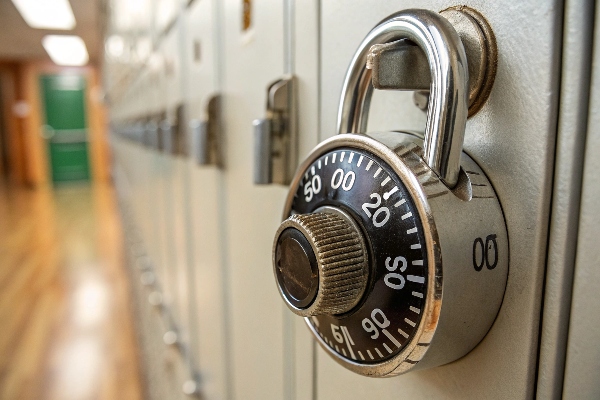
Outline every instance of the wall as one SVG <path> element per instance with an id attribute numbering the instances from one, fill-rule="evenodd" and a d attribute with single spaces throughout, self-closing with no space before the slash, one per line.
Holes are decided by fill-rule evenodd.
<path id="1" fill-rule="evenodd" d="M 22 133 L 22 121 L 15 114 L 13 108 L 17 101 L 19 94 L 17 90 L 18 74 L 19 70 L 17 64 L 11 63 L 0 63 L 0 82 L 2 101 L 2 108 L 4 127 L 4 141 L 6 158 L 4 162 L 7 168 L 2 174 L 7 176 L 11 182 L 22 184 L 26 183 L 26 163 L 24 153 L 24 146 Z"/>

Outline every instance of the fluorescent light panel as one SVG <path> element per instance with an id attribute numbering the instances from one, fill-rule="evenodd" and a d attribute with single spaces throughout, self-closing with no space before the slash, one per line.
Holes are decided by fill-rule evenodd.
<path id="1" fill-rule="evenodd" d="M 29 26 L 33 28 L 44 29 L 70 30 L 74 28 L 76 24 L 74 15 L 68 0 L 12 0 L 18 11 Z"/>
<path id="2" fill-rule="evenodd" d="M 84 66 L 89 60 L 88 53 L 84 41 L 79 36 L 71 35 L 48 35 L 43 37 L 42 42 L 43 46 L 54 63 L 65 66 Z"/>

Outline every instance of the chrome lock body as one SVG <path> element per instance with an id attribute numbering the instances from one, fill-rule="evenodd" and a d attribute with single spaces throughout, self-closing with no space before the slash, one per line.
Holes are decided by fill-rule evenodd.
<path id="1" fill-rule="evenodd" d="M 283 215 L 284 221 L 276 233 L 273 249 L 274 272 L 281 296 L 292 311 L 304 317 L 313 334 L 325 351 L 344 367 L 362 375 L 382 377 L 445 364 L 463 357 L 483 339 L 491 327 L 501 306 L 507 278 L 509 257 L 507 231 L 501 207 L 493 188 L 482 169 L 462 149 L 468 110 L 468 75 L 466 53 L 453 25 L 437 13 L 425 10 L 405 10 L 383 21 L 370 32 L 360 45 L 349 67 L 343 87 L 338 116 L 338 134 L 317 146 L 299 168 L 291 184 Z M 371 72 L 366 65 L 371 46 L 407 39 L 419 46 L 427 58 L 431 75 L 430 96 L 424 137 L 408 132 L 366 132 L 367 116 L 372 91 Z"/>

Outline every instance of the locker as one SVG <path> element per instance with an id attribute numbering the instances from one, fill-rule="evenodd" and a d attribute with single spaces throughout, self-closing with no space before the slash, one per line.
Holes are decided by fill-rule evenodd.
<path id="1" fill-rule="evenodd" d="M 116 135 L 113 141 L 117 187 L 152 262 L 168 312 L 160 314 L 148 304 L 148 288 L 138 287 L 134 290 L 140 312 L 140 343 L 148 355 L 146 368 L 151 398 L 180 398 L 184 392 L 210 399 L 523 398 L 593 397 L 598 391 L 589 372 L 594 370 L 593 345 L 598 328 L 588 317 L 594 287 L 593 247 L 587 239 L 594 236 L 593 211 L 597 183 L 592 179 L 597 68 L 592 66 L 593 6 L 584 2 L 469 3 L 487 19 L 499 45 L 497 71 L 491 95 L 479 112 L 468 119 L 463 149 L 489 177 L 504 212 L 510 251 L 508 282 L 500 311 L 485 338 L 466 356 L 448 364 L 383 380 L 360 375 L 341 367 L 316 343 L 304 320 L 289 312 L 276 290 L 272 263 L 273 236 L 281 222 L 288 186 L 254 184 L 253 120 L 266 117 L 267 87 L 278 78 L 293 76 L 298 138 L 294 151 L 301 162 L 318 143 L 335 136 L 340 95 L 347 69 L 360 42 L 381 20 L 398 11 L 413 8 L 440 11 L 455 4 L 437 0 L 377 2 L 363 1 L 350 5 L 342 1 L 196 0 L 183 5 L 175 0 L 158 0 L 148 3 L 155 20 L 149 35 L 155 39 L 155 50 L 111 107 L 111 121 L 129 129 L 142 122 L 167 120 L 178 125 L 178 154 L 170 154 Z M 370 108 L 368 131 L 424 130 L 427 116 L 416 106 L 411 92 L 375 90 Z M 206 121 L 208 100 L 219 95 L 221 165 L 198 165 L 191 122 Z M 106 82 L 113 82 L 129 68 L 107 59 Z M 178 334 L 178 346 L 164 346 L 162 335 L 173 328 Z"/>
<path id="2" fill-rule="evenodd" d="M 223 177 L 225 220 L 220 221 L 227 247 L 227 258 L 223 261 L 227 270 L 228 301 L 231 307 L 227 316 L 230 331 L 227 346 L 234 358 L 228 374 L 232 380 L 230 395 L 234 398 L 283 398 L 287 395 L 285 383 L 289 373 L 284 364 L 284 342 L 281 332 L 284 326 L 284 310 L 278 302 L 277 294 L 269 289 L 270 268 L 268 250 L 271 244 L 267 233 L 278 223 L 278 216 L 267 211 L 275 208 L 283 199 L 285 189 L 277 187 L 257 187 L 252 184 L 251 166 L 252 132 L 250 122 L 264 113 L 265 91 L 266 85 L 285 73 L 284 58 L 284 6 L 282 2 L 264 0 L 252 2 L 251 7 L 252 21 L 249 30 L 242 31 L 242 1 L 225 1 L 222 24 L 224 53 L 223 82 L 223 117 L 228 134 L 225 155 L 228 170 Z M 261 266 L 265 268 L 248 268 L 249 265 Z"/>
<path id="3" fill-rule="evenodd" d="M 188 123 L 189 154 L 187 169 L 189 191 L 187 232 L 190 243 L 190 326 L 192 355 L 201 380 L 202 392 L 208 398 L 223 399 L 228 398 L 231 384 L 228 375 L 230 359 L 227 347 L 228 335 L 226 319 L 227 309 L 223 255 L 224 247 L 222 243 L 223 231 L 218 223 L 224 212 L 222 204 L 223 172 L 219 167 L 212 165 L 199 165 L 194 157 L 196 149 L 191 149 L 193 143 Z M 206 121 L 207 104 L 211 96 L 218 96 L 222 89 L 220 70 L 222 66 L 220 56 L 220 33 L 217 22 L 220 14 L 219 1 L 202 1 L 193 3 L 185 16 L 185 35 L 184 39 L 186 72 L 184 82 L 184 96 L 190 122 Z"/>
<path id="4" fill-rule="evenodd" d="M 556 64 L 559 48 L 556 35 L 558 22 L 553 3 L 543 4 L 520 3 L 501 8 L 490 4 L 478 4 L 473 6 L 487 18 L 498 38 L 498 68 L 493 92 L 482 110 L 468 121 L 464 149 L 481 164 L 492 181 L 504 208 L 510 244 L 510 261 L 509 278 L 502 308 L 491 330 L 482 342 L 464 358 L 448 365 L 384 380 L 376 380 L 360 377 L 341 368 L 322 352 L 317 353 L 317 392 L 324 398 L 342 397 L 352 399 L 371 397 L 389 398 L 399 391 L 412 398 L 479 398 L 493 396 L 497 398 L 526 398 L 534 395 L 536 357 L 545 257 L 555 131 L 558 79 Z M 340 2 L 323 3 L 322 115 L 321 120 L 323 135 L 335 134 L 335 119 L 339 93 L 346 66 L 357 44 L 378 21 L 401 8 L 421 7 L 440 11 L 448 5 L 442 2 L 418 3 L 389 3 L 378 5 L 362 3 L 349 8 Z M 423 129 L 422 116 L 407 97 L 403 104 L 386 101 L 385 118 L 379 118 L 374 103 L 369 130 L 387 130 L 402 127 Z M 519 103 L 515 104 L 514 93 L 521 91 L 526 86 L 532 95 L 519 97 Z M 553 39 L 542 42 L 534 38 L 538 34 Z M 518 51 L 508 49 L 515 40 L 519 41 Z M 537 34 L 532 36 L 528 33 L 534 26 Z M 393 109 L 412 110 L 396 114 Z M 530 17 L 537 14 L 533 27 Z M 523 171 L 516 175 L 509 170 Z M 392 120 L 391 115 L 397 115 L 398 120 Z"/>

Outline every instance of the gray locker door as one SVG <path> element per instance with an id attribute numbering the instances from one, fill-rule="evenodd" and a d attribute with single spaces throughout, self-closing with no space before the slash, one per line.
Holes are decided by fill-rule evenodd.
<path id="1" fill-rule="evenodd" d="M 320 0 L 311 0 L 302 2 L 288 1 L 287 6 L 289 19 L 288 34 L 291 45 L 287 47 L 287 53 L 285 57 L 287 68 L 296 76 L 297 88 L 298 123 L 298 152 L 299 160 L 304 159 L 319 141 L 319 120 L 320 44 L 320 21 L 318 17 L 321 4 Z M 315 391 L 314 383 L 317 372 L 314 368 L 314 353 L 316 349 L 316 345 L 303 319 L 296 316 L 286 309 L 283 317 L 290 322 L 282 333 L 286 342 L 284 358 L 289 363 L 290 375 L 288 394 L 290 399 L 299 400 L 305 400 L 314 399 Z M 274 277 L 270 277 L 270 291 L 277 291 Z M 284 204 L 279 204 L 279 208 L 275 209 L 274 213 L 282 213 Z M 275 231 L 270 231 L 271 241 Z"/>
<path id="2" fill-rule="evenodd" d="M 302 29 L 303 38 L 295 44 L 306 46 L 306 54 L 310 54 L 306 67 L 310 70 L 299 85 L 312 106 L 316 104 L 316 63 L 315 52 L 317 33 L 317 19 L 315 3 L 308 3 L 301 22 L 295 19 L 292 1 L 281 2 L 268 0 L 251 1 L 250 6 L 250 27 L 246 30 L 242 30 L 243 2 L 231 0 L 224 3 L 224 119 L 226 124 L 227 140 L 226 148 L 225 201 L 226 217 L 221 222 L 226 230 L 227 246 L 227 258 L 224 262 L 228 272 L 230 342 L 226 343 L 233 356 L 233 364 L 230 370 L 234 398 L 242 399 L 294 399 L 297 390 L 307 392 L 303 399 L 311 393 L 311 357 L 312 345 L 303 331 L 299 329 L 280 300 L 273 279 L 270 254 L 274 233 L 280 221 L 281 211 L 287 188 L 273 185 L 257 186 L 253 184 L 253 140 L 252 119 L 264 117 L 267 85 L 284 74 L 294 73 L 293 57 L 299 57 L 291 45 L 295 29 Z M 304 153 L 316 143 L 315 125 L 312 121 L 311 132 L 302 148 Z M 296 330 L 304 343 L 298 350 L 301 369 L 295 366 Z M 307 104 L 307 118 L 314 118 L 318 113 Z"/>
<path id="3" fill-rule="evenodd" d="M 230 399 L 231 378 L 229 373 L 231 353 L 228 349 L 227 305 L 223 256 L 226 246 L 220 221 L 223 216 L 223 171 L 214 166 L 198 166 L 194 158 L 190 157 L 187 164 L 189 195 L 187 205 L 190 217 L 187 223 L 191 252 L 190 257 L 190 342 L 194 361 L 198 368 L 202 395 L 209 399 Z M 210 96 L 220 94 L 221 84 L 220 33 L 218 29 L 221 19 L 220 3 L 216 0 L 194 2 L 185 13 L 184 64 L 184 97 L 189 120 L 206 120 L 206 106 Z"/>
<path id="4" fill-rule="evenodd" d="M 184 157 L 178 154 L 164 152 L 164 164 L 166 204 L 165 212 L 166 238 L 167 247 L 166 258 L 166 266 L 168 270 L 168 297 L 176 326 L 182 339 L 187 342 L 188 311 L 187 313 L 188 295 L 186 232 L 186 219 L 185 208 L 186 182 L 185 178 L 186 162 Z M 163 94 L 165 98 L 166 119 L 172 124 L 185 122 L 178 120 L 178 107 L 183 104 L 182 85 L 182 61 L 180 43 L 181 18 L 177 18 L 168 33 L 161 39 L 160 50 L 165 62 L 165 90 Z M 174 147 L 177 141 L 173 141 Z"/>
<path id="5" fill-rule="evenodd" d="M 225 189 L 226 197 L 225 205 L 226 215 L 222 223 L 226 232 L 228 250 L 225 262 L 228 270 L 228 285 L 231 308 L 228 315 L 231 332 L 228 347 L 233 355 L 233 364 L 230 369 L 233 397 L 239 399 L 284 399 L 284 379 L 283 306 L 279 301 L 277 292 L 272 290 L 270 259 L 270 232 L 277 224 L 279 216 L 273 212 L 283 200 L 286 190 L 282 187 L 257 187 L 252 184 L 252 151 L 253 141 L 251 120 L 264 115 L 265 92 L 266 84 L 284 74 L 283 3 L 278 1 L 260 0 L 251 2 L 251 27 L 246 31 L 242 30 L 243 2 L 235 0 L 225 1 L 223 32 L 224 36 L 224 116 L 227 132 Z"/>
<path id="6" fill-rule="evenodd" d="M 598 291 L 600 287 L 600 250 L 598 246 L 598 228 L 600 224 L 600 182 L 598 175 L 600 164 L 598 157 L 600 150 L 600 9 L 596 5 L 595 14 L 595 25 L 593 37 L 592 76 L 589 103 L 589 111 L 587 136 L 585 140 L 585 153 L 582 186 L 582 195 L 580 212 L 573 292 L 568 339 L 564 386 L 562 394 L 564 399 L 591 399 L 600 397 L 600 384 L 597 373 L 600 369 L 600 319 L 598 315 Z"/>
<path id="7" fill-rule="evenodd" d="M 337 398 L 353 399 L 376 398 L 513 398 L 531 398 L 534 392 L 542 289 L 544 273 L 555 138 L 556 134 L 559 67 L 561 10 L 554 2 L 482 3 L 471 5 L 487 18 L 497 38 L 499 55 L 497 76 L 490 98 L 478 114 L 468 120 L 464 148 L 487 173 L 499 196 L 507 222 L 510 246 L 510 270 L 504 302 L 495 324 L 484 340 L 466 357 L 448 365 L 384 380 L 360 377 L 340 367 L 321 350 L 317 351 L 317 396 L 324 399 Z M 449 3 L 437 1 L 360 2 L 348 7 L 344 1 L 329 1 L 322 4 L 322 42 L 321 131 L 324 138 L 334 134 L 340 89 L 347 66 L 357 46 L 370 29 L 379 21 L 395 11 L 410 8 L 444 9 Z M 424 117 L 414 106 L 409 96 L 396 93 L 375 93 L 368 130 L 424 128 Z"/>

